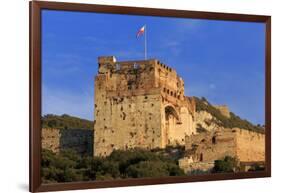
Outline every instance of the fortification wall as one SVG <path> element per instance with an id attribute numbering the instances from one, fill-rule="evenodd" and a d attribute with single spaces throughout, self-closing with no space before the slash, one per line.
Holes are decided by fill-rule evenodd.
<path id="1" fill-rule="evenodd" d="M 41 132 L 42 140 L 42 148 L 50 150 L 55 153 L 59 153 L 60 151 L 69 149 L 73 150 L 82 155 L 86 154 L 88 155 L 92 155 L 93 151 L 93 132 L 92 130 L 78 129 L 66 129 L 46 128 L 42 128 L 42 134 Z"/>
<path id="2" fill-rule="evenodd" d="M 190 172 L 194 170 L 200 170 L 207 171 L 212 169 L 215 160 L 223 159 L 226 156 L 236 157 L 240 162 L 242 167 L 246 172 L 248 167 L 252 167 L 252 163 L 262 164 L 265 160 L 265 138 L 264 134 L 252 131 L 236 128 L 230 129 L 227 128 L 211 132 L 206 132 L 186 137 L 186 156 L 179 160 L 179 166 L 186 172 Z"/>
<path id="3" fill-rule="evenodd" d="M 235 157 L 236 153 L 236 135 L 229 129 L 227 129 L 222 131 L 208 132 L 203 133 L 186 137 L 186 149 L 190 154 L 194 161 L 195 162 L 212 162 L 215 160 L 224 158 L 226 156 L 230 156 Z"/>
<path id="4" fill-rule="evenodd" d="M 257 162 L 264 161 L 265 141 L 264 134 L 256 132 L 243 129 L 236 128 L 230 129 L 226 128 L 219 131 L 211 132 L 207 132 L 199 134 L 186 137 L 186 149 L 189 154 L 195 162 L 210 162 L 215 160 L 224 158 L 225 156 L 229 156 L 236 157 L 242 162 Z"/>
<path id="5" fill-rule="evenodd" d="M 252 162 L 265 161 L 265 134 L 260 133 L 252 131 L 235 128 L 236 132 L 236 138 L 237 142 L 236 151 L 237 156 L 241 162 Z"/>

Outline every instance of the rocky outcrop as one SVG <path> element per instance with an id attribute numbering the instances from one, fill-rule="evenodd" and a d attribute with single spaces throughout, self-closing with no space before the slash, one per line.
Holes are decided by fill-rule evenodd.
<path id="1" fill-rule="evenodd" d="M 199 131 L 200 133 L 200 129 L 202 129 L 208 131 L 213 131 L 218 130 L 224 128 L 217 124 L 218 120 L 216 118 L 206 111 L 197 111 L 195 114 L 195 124 L 198 132 Z"/>

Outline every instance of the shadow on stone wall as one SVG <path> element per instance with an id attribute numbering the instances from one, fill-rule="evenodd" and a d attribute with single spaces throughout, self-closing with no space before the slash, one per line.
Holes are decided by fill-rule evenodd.
<path id="1" fill-rule="evenodd" d="M 92 130 L 78 129 L 62 129 L 60 130 L 59 147 L 60 151 L 70 149 L 76 151 L 78 154 L 83 155 L 93 155 L 93 132 Z"/>
<path id="2" fill-rule="evenodd" d="M 93 155 L 93 130 L 81 129 L 70 129 L 48 128 L 42 128 L 42 147 L 43 149 L 47 149 L 55 153 L 58 153 L 64 150 L 70 149 L 76 151 L 78 154 L 83 155 L 89 155 L 89 156 Z"/>

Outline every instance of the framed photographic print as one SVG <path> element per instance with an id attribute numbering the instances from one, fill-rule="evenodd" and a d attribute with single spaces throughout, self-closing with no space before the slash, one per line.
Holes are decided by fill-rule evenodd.
<path id="1" fill-rule="evenodd" d="M 222 13 L 115 6 L 35 1 L 30 1 L 30 191 L 35 192 L 156 184 L 266 177 L 271 177 L 271 16 Z"/>

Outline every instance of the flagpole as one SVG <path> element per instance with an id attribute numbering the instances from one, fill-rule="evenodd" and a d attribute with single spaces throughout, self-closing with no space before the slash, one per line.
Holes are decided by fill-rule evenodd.
<path id="1" fill-rule="evenodd" d="M 146 24 L 145 27 L 144 34 L 145 32 L 144 37 L 144 55 L 146 61 L 147 59 L 147 43 L 146 32 L 147 28 L 146 30 Z"/>

